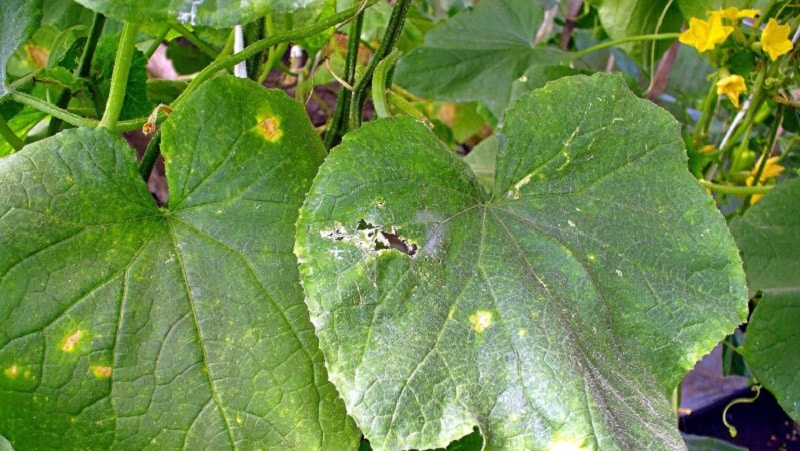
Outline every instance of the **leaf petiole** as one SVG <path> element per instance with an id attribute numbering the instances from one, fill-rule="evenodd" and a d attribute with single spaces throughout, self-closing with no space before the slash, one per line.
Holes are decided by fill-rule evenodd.
<path id="1" fill-rule="evenodd" d="M 597 51 L 616 46 L 626 43 L 642 41 L 676 39 L 681 33 L 660 33 L 658 34 L 651 34 L 634 36 L 630 36 L 615 40 L 603 42 L 572 54 L 573 58 L 580 58 Z"/>
<path id="2" fill-rule="evenodd" d="M 122 34 L 116 56 L 114 69 L 112 75 L 109 96 L 103 116 L 99 124 L 99 127 L 110 129 L 114 129 L 117 122 L 123 106 L 129 73 L 138 32 L 139 25 L 127 22 L 123 26 Z"/>

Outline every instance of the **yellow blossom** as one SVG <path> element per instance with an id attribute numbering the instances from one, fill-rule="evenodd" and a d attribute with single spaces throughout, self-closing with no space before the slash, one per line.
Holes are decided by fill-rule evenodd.
<path id="1" fill-rule="evenodd" d="M 767 159 L 766 164 L 762 172 L 757 185 L 762 187 L 766 181 L 777 177 L 786 169 L 777 163 L 780 159 L 779 155 Z M 746 186 L 753 186 L 755 179 L 763 160 L 763 155 L 762 155 L 751 170 L 750 175 L 746 180 Z M 752 194 L 750 201 L 751 205 L 754 204 L 764 196 L 761 194 Z"/>
<path id="2" fill-rule="evenodd" d="M 713 11 L 707 11 L 707 15 L 710 17 L 719 16 L 720 18 L 731 19 L 736 20 L 734 19 L 747 18 L 754 19 L 761 11 L 758 9 L 746 9 L 740 10 L 735 7 L 731 7 Z"/>
<path id="3" fill-rule="evenodd" d="M 774 18 L 770 18 L 761 35 L 760 41 L 762 49 L 768 53 L 772 61 L 776 61 L 778 57 L 789 52 L 793 48 L 793 44 L 788 38 L 790 31 L 790 26 L 786 24 L 780 25 Z"/>
<path id="4" fill-rule="evenodd" d="M 689 28 L 680 34 L 679 41 L 684 44 L 694 47 L 701 53 L 711 50 L 718 44 L 722 44 L 733 31 L 733 27 L 723 25 L 721 16 L 713 16 L 707 21 L 695 18 L 691 18 L 689 24 Z"/>
<path id="5" fill-rule="evenodd" d="M 740 94 L 746 92 L 746 87 L 744 79 L 742 76 L 733 74 L 723 77 L 716 83 L 717 89 L 717 94 L 720 95 L 725 94 L 732 103 L 733 103 L 734 107 L 739 108 L 739 98 Z"/>

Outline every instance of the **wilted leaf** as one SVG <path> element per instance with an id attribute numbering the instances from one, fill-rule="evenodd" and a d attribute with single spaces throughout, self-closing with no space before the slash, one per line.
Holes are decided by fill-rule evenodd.
<path id="1" fill-rule="evenodd" d="M 0 162 L 0 425 L 0 432 L 18 448 L 48 448 L 60 443 L 74 448 L 131 449 L 206 449 L 344 449 L 357 447 L 359 436 L 328 378 L 302 297 L 293 249 L 296 212 L 325 153 L 301 106 L 280 92 L 265 90 L 251 82 L 224 77 L 210 81 L 173 113 L 162 129 L 171 199 L 169 208 L 157 208 L 138 172 L 132 150 L 118 137 L 102 130 L 72 129 L 29 146 Z"/>
<path id="2" fill-rule="evenodd" d="M 376 449 L 441 447 L 479 427 L 490 448 L 537 449 L 584 446 L 602 449 L 675 449 L 683 446 L 667 396 L 694 363 L 745 318 L 747 300 L 741 263 L 722 216 L 688 171 L 678 124 L 664 111 L 632 95 L 618 76 L 566 77 L 521 97 L 505 117 L 493 194 L 487 196 L 466 164 L 442 147 L 424 125 L 405 117 L 370 123 L 345 138 L 324 163 L 301 210 L 296 248 L 307 302 L 330 373 L 356 422 Z"/>

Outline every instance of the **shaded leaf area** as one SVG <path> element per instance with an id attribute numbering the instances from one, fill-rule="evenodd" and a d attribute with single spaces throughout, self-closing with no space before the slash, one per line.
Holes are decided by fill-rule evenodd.
<path id="1" fill-rule="evenodd" d="M 244 2 L 237 0 L 218 0 L 214 1 L 194 0 L 155 0 L 144 2 L 137 0 L 76 0 L 76 2 L 94 11 L 123 21 L 142 22 L 175 22 L 193 25 L 206 25 L 218 28 L 230 27 L 239 24 L 245 24 L 257 18 L 273 13 L 288 13 L 310 6 L 323 4 L 326 0 L 255 0 Z"/>
<path id="2" fill-rule="evenodd" d="M 158 209 L 138 173 L 133 152 L 122 139 L 102 130 L 73 129 L 34 144 L 0 161 L 0 380 L 0 432 L 18 449 L 45 448 L 59 442 L 78 448 L 207 448 L 344 449 L 357 447 L 359 435 L 328 379 L 302 296 L 293 248 L 296 213 L 325 152 L 301 107 L 281 92 L 265 90 L 251 82 L 224 77 L 209 81 L 163 124 L 163 147 L 172 194 L 170 209 Z"/>
<path id="3" fill-rule="evenodd" d="M 744 346 L 745 360 L 760 382 L 773 393 L 781 406 L 795 421 L 800 420 L 800 388 L 797 383 L 797 376 L 800 371 L 800 357 L 796 351 L 800 346 L 800 332 L 797 327 L 800 322 L 800 219 L 797 214 L 796 207 L 800 194 L 800 178 L 779 185 L 742 216 L 732 222 L 731 229 L 742 251 L 748 284 L 752 294 L 760 293 L 761 297 L 750 319 Z"/>
<path id="4" fill-rule="evenodd" d="M 684 21 L 679 6 L 671 0 L 592 0 L 588 2 L 597 7 L 601 23 L 608 34 L 613 39 L 620 39 L 631 36 L 659 33 L 679 32 Z M 639 41 L 620 45 L 631 57 L 645 67 L 649 67 L 651 62 L 653 46 L 653 41 Z M 655 43 L 655 58 L 659 58 L 674 41 L 662 40 Z"/>
<path id="5" fill-rule="evenodd" d="M 497 118 L 501 119 L 511 97 L 512 82 L 520 77 L 532 65 L 552 66 L 568 61 L 569 55 L 552 48 L 534 45 L 536 33 L 543 19 L 543 8 L 533 2 L 525 0 L 499 0 L 488 2 L 481 2 L 472 10 L 461 12 L 426 34 L 424 44 L 416 48 L 399 62 L 394 81 L 411 92 L 425 97 L 459 102 L 478 101 L 483 102 Z"/>
<path id="6" fill-rule="evenodd" d="M 6 80 L 6 68 L 8 61 L 20 45 L 24 43 L 34 32 L 39 26 L 42 15 L 42 0 L 4 0 L 3 6 L 0 10 L 0 98 L 7 93 Z"/>
<path id="7" fill-rule="evenodd" d="M 296 247 L 306 299 L 332 379 L 360 428 L 375 449 L 442 447 L 479 427 L 490 448 L 537 449 L 584 446 L 603 449 L 679 449 L 683 447 L 667 397 L 687 369 L 746 317 L 746 288 L 737 249 L 713 203 L 687 171 L 678 125 L 666 112 L 632 95 L 618 76 L 565 77 L 521 98 L 508 113 L 499 145 L 493 195 L 487 196 L 466 164 L 444 148 L 424 125 L 405 117 L 369 123 L 344 139 L 322 166 L 300 214 Z M 379 233 L 389 231 L 417 249 L 413 254 L 385 244 Z"/>

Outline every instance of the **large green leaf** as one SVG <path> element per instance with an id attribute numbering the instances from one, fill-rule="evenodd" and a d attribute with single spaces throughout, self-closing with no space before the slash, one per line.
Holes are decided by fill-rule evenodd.
<path id="1" fill-rule="evenodd" d="M 678 32 L 684 20 L 678 5 L 671 0 L 592 0 L 589 2 L 596 5 L 602 25 L 610 37 L 617 39 L 633 36 L 657 33 Z M 644 66 L 649 66 L 654 41 L 641 41 L 620 45 L 628 54 Z M 670 45 L 672 41 L 662 40 L 655 43 L 656 57 L 660 56 Z"/>
<path id="2" fill-rule="evenodd" d="M 359 436 L 327 376 L 303 299 L 292 248 L 297 210 L 325 153 L 301 106 L 280 92 L 267 91 L 250 82 L 225 77 L 209 81 L 163 125 L 163 144 L 171 196 L 169 208 L 157 208 L 137 171 L 132 150 L 120 138 L 101 130 L 74 129 L 32 145 L 0 161 L 0 433 L 18 449 L 47 448 L 59 443 L 78 449 L 208 448 L 329 449 L 357 447 Z"/>
<path id="3" fill-rule="evenodd" d="M 797 205 L 800 200 L 800 179 L 779 185 L 742 216 L 731 223 L 731 229 L 741 249 L 749 286 L 752 293 L 761 292 L 761 298 L 751 317 L 743 349 L 746 361 L 756 376 L 775 396 L 779 403 L 793 419 L 800 421 L 800 387 L 796 381 L 800 370 L 800 331 L 797 326 L 800 322 L 800 216 L 797 212 Z"/>
<path id="4" fill-rule="evenodd" d="M 0 98 L 7 93 L 6 81 L 6 66 L 9 59 L 21 44 L 25 42 L 39 26 L 42 14 L 42 0 L 4 0 L 3 5 L 0 9 Z"/>
<path id="5" fill-rule="evenodd" d="M 688 173 L 678 124 L 664 111 L 632 95 L 617 75 L 567 77 L 521 97 L 508 112 L 498 151 L 497 172 L 492 196 L 485 194 L 467 165 L 437 142 L 424 125 L 406 117 L 370 123 L 345 138 L 324 163 L 301 210 L 296 247 L 307 302 L 333 382 L 341 391 L 349 412 L 376 449 L 439 447 L 479 427 L 490 448 L 534 449 L 578 447 L 640 449 L 683 447 L 667 397 L 686 370 L 745 318 L 747 297 L 739 254 L 712 200 Z"/>
<path id="6" fill-rule="evenodd" d="M 239 0 L 217 0 L 213 1 L 195 0 L 152 0 L 144 2 L 140 0 L 74 0 L 82 5 L 95 11 L 120 20 L 138 22 L 173 22 L 188 23 L 192 25 L 206 25 L 221 28 L 247 23 L 259 17 L 274 13 L 283 13 L 292 12 L 306 7 L 323 4 L 325 0 L 252 0 L 244 2 Z"/>
<path id="7" fill-rule="evenodd" d="M 543 17 L 543 9 L 530 0 L 495 0 L 480 3 L 472 10 L 461 12 L 428 33 L 422 46 L 416 48 L 399 62 L 394 81 L 415 94 L 436 99 L 460 102 L 475 101 L 483 102 L 497 118 L 501 118 L 511 96 L 512 83 L 522 75 L 527 68 L 533 65 L 555 65 L 568 59 L 567 55 L 552 48 L 534 45 L 535 36 Z"/>

